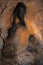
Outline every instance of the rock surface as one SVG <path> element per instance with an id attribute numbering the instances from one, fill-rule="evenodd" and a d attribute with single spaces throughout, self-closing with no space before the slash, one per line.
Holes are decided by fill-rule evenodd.
<path id="1" fill-rule="evenodd" d="M 15 46 L 14 42 L 17 43 L 19 43 L 19 46 L 16 48 L 18 49 L 15 54 L 18 53 L 16 54 L 21 54 L 20 52 L 21 51 L 22 52 L 22 49 L 26 48 L 24 47 L 27 46 L 28 41 L 27 38 L 28 38 L 30 34 L 34 34 L 37 39 L 38 37 L 38 40 L 42 46 L 41 49 L 38 49 L 39 54 L 38 52 L 37 56 L 37 58 L 35 54 L 35 56 L 33 55 L 29 52 L 30 57 L 31 55 L 32 61 L 30 61 L 34 63 L 34 60 L 36 58 L 40 59 L 40 60 L 42 64 L 43 65 L 43 0 L 0 0 L 0 53 L 1 55 L 1 51 L 3 47 L 4 41 L 3 43 L 3 38 L 6 44 L 5 47 L 8 43 L 9 44 L 7 48 L 6 46 L 3 51 L 5 56 L 5 54 L 8 55 L 10 51 L 12 52 L 16 52 L 14 50 L 16 49 L 14 48 L 13 47 L 14 44 Z M 13 19 L 13 12 L 18 2 L 24 2 L 25 5 L 27 10 L 26 14 L 24 20 L 25 18 L 25 22 L 27 29 L 28 30 L 24 29 L 20 28 L 21 29 L 17 29 L 16 36 L 13 37 L 13 38 L 6 40 L 6 38 L 8 35 L 8 29 L 12 27 Z M 17 61 L 21 60 L 22 62 L 22 56 L 23 58 L 23 59 L 27 59 L 28 61 L 27 57 L 24 56 L 26 52 L 27 56 L 28 55 L 27 51 L 23 53 L 22 53 L 22 55 L 18 56 L 17 55 L 18 59 L 16 58 L 17 59 L 13 58 L 9 58 L 3 57 L 4 56 L 0 55 L 0 65 L 15 65 L 13 64 L 18 65 L 20 65 L 14 61 L 18 60 Z M 11 53 L 11 57 L 13 54 L 14 53 Z M 23 63 L 25 64 L 21 64 L 24 65 L 26 64 L 24 62 Z M 27 65 L 29 64 L 27 63 L 26 65 Z M 36 64 L 37 65 L 39 63 Z M 34 64 L 32 64 L 34 65 L 36 65 Z"/>

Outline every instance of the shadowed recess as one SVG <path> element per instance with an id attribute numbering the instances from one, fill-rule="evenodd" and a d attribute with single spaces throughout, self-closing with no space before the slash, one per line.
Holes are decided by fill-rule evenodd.
<path id="1" fill-rule="evenodd" d="M 20 22 L 17 24 L 24 27 L 26 27 L 24 19 L 24 16 L 26 12 L 26 7 L 23 2 L 19 2 L 15 8 L 13 14 L 13 21 L 12 26 L 8 31 L 8 37 L 6 38 L 9 38 L 13 36 L 14 36 L 14 34 L 17 28 L 16 20 L 17 16 Z"/>

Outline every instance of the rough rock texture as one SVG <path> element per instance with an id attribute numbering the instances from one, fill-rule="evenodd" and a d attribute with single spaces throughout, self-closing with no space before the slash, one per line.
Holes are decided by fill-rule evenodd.
<path id="1" fill-rule="evenodd" d="M 0 28 L 2 28 L 1 30 L 2 30 L 2 37 L 4 37 L 5 39 L 7 31 L 10 27 L 13 20 L 12 14 L 15 7 L 18 2 L 22 0 L 19 0 L 17 1 L 17 0 L 0 0 Z M 43 26 L 42 22 L 43 23 L 43 1 L 42 0 L 39 0 L 38 1 L 36 0 L 36 1 L 35 0 L 32 0 L 32 1 L 30 0 L 29 1 L 28 0 L 26 1 L 26 0 L 22 1 L 23 2 L 26 4 L 26 7 L 27 7 L 27 13 L 26 13 L 25 22 L 27 20 L 27 21 L 33 21 L 34 22 L 35 21 L 36 24 L 36 23 L 39 31 L 41 30 L 42 31 L 43 28 L 42 26 Z M 27 25 L 27 27 L 30 27 L 28 26 L 29 24 Z M 26 22 L 27 24 L 28 22 Z M 41 28 L 39 29 L 39 27 Z M 30 14 L 28 15 L 28 14 Z M 28 17 L 26 18 L 26 17 Z M 39 21 L 37 22 L 37 21 Z M 38 25 L 38 24 L 40 24 Z M 3 4 L 3 5 L 2 5 Z M 41 21 L 41 22 L 40 21 Z M 40 22 L 40 23 L 39 22 Z M 6 32 L 5 32 L 6 31 Z M 39 34 L 40 34 L 40 33 Z M 3 35 L 4 34 L 4 35 Z"/>
<path id="2" fill-rule="evenodd" d="M 1 56 L 0 54 L 0 65 L 15 65 L 13 64 L 17 65 L 21 64 L 19 65 L 29 65 L 30 62 L 31 64 L 32 65 L 43 65 L 43 0 L 0 0 L 0 40 L 1 38 L 0 43 L 0 53 L 1 55 L 1 50 L 2 48 L 3 52 Z M 13 19 L 13 12 L 18 2 L 24 2 L 25 5 L 27 10 L 26 14 L 24 18 L 27 29 L 24 28 L 20 26 L 20 28 L 17 28 L 17 30 L 14 36 L 12 37 L 14 38 L 6 39 L 6 38 L 8 34 L 8 29 L 12 27 Z M 35 36 L 36 37 L 32 42 L 32 43 L 28 40 L 30 39 L 28 39 L 31 34 Z M 29 46 L 27 45 L 31 46 L 32 45 L 31 49 L 32 47 L 32 49 L 35 48 L 36 50 L 36 51 L 31 53 L 29 50 L 31 48 L 29 47 L 27 52 L 26 49 L 26 48 Z M 39 46 L 35 44 L 38 42 L 40 43 Z M 5 46 L 3 50 L 3 48 L 4 42 L 5 40 Z"/>

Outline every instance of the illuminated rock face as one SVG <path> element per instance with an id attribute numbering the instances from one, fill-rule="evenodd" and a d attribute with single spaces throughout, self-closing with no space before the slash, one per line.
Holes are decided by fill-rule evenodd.
<path id="1" fill-rule="evenodd" d="M 3 55 L 0 55 L 0 65 L 43 65 L 43 34 L 42 36 L 43 32 L 43 1 L 41 0 L 31 0 L 27 1 L 29 0 L 22 1 L 24 0 L 17 0 L 19 1 L 13 0 L 5 0 L 7 1 L 3 0 L 3 1 L 0 0 L 0 4 L 1 2 L 0 7 L 1 7 L 0 10 L 0 27 L 1 31 L 0 32 L 1 32 L 0 41 L 0 50 L 1 52 L 0 53 Z M 19 2 L 21 2 L 19 6 L 18 5 Z M 16 7 L 17 5 L 17 9 Z"/>

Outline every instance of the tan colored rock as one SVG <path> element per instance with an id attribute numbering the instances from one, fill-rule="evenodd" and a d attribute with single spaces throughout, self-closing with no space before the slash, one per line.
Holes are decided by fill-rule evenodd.
<path id="1" fill-rule="evenodd" d="M 37 53 L 39 56 L 42 55 L 41 52 L 42 54 L 41 50 L 43 50 L 43 48 L 41 48 L 41 47 L 38 49 L 36 50 L 40 52 L 38 54 L 37 52 L 35 56 L 31 53 L 26 51 L 26 49 L 25 49 L 28 45 L 29 44 L 31 43 L 29 42 L 28 37 L 31 35 L 29 34 L 33 34 L 35 36 L 42 46 L 43 47 L 43 1 L 41 0 L 0 0 L 0 3 L 3 3 L 1 4 L 0 5 L 0 28 L 1 32 L 0 30 L 1 34 L 1 37 L 5 39 L 5 44 L 7 45 L 8 43 L 8 46 L 6 47 L 4 47 L 3 52 L 6 57 L 8 52 L 8 57 L 9 55 L 10 50 L 12 52 L 13 50 L 13 53 L 16 48 L 17 49 L 16 54 L 17 52 L 16 60 L 14 57 L 13 60 L 10 56 L 10 58 L 3 57 L 5 58 L 2 57 L 1 59 L 2 65 L 6 65 L 7 62 L 7 65 L 9 64 L 10 65 L 10 64 L 14 65 L 15 61 L 14 63 L 15 60 L 18 61 L 20 60 L 20 64 L 22 61 L 24 64 L 24 61 L 28 62 L 27 61 L 29 58 L 31 62 L 34 63 L 34 59 L 37 57 Z M 19 1 L 24 2 L 25 5 L 27 10 L 25 17 L 24 16 L 25 22 L 27 29 L 25 29 L 21 27 L 18 29 L 17 29 L 15 37 L 14 35 L 13 38 L 7 39 L 6 38 L 8 34 L 8 29 L 11 28 L 13 21 L 13 12 L 18 2 L 21 2 Z M 17 42 L 17 45 L 15 49 L 14 48 L 14 46 Z M 36 43 L 32 44 L 32 45 L 36 45 L 34 44 Z M 27 54 L 28 57 L 26 57 Z M 4 3 L 5 1 L 5 5 Z"/>

